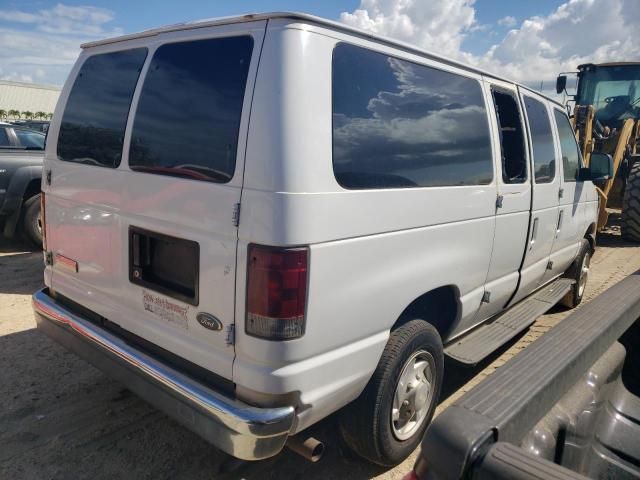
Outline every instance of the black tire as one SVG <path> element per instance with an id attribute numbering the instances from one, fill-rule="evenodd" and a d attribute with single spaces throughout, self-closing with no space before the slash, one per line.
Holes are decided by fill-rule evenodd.
<path id="1" fill-rule="evenodd" d="M 621 232 L 623 237 L 628 240 L 635 242 L 640 242 L 640 161 L 636 161 L 632 167 L 627 179 L 623 201 L 621 221 Z"/>
<path id="2" fill-rule="evenodd" d="M 431 325 L 420 319 L 413 319 L 404 323 L 392 332 L 374 374 L 360 396 L 353 402 L 342 410 L 339 421 L 340 432 L 347 445 L 359 456 L 371 462 L 385 466 L 394 466 L 402 462 L 415 450 L 432 418 L 439 399 L 442 383 L 444 363 L 442 341 L 436 329 Z M 417 355 L 421 355 L 420 360 L 428 363 L 432 374 L 431 389 L 422 411 L 427 412 L 422 423 L 416 422 L 415 432 L 408 431 L 412 436 L 403 440 L 397 439 L 391 418 L 394 398 L 400 377 L 405 367 Z"/>
<path id="3" fill-rule="evenodd" d="M 587 239 L 582 239 L 579 254 L 566 272 L 562 277 L 573 279 L 575 282 L 568 293 L 563 298 L 560 303 L 570 308 L 576 308 L 581 302 L 584 295 L 584 291 L 588 278 L 588 273 L 592 252 L 591 245 Z M 584 269 L 586 266 L 586 272 Z"/>
<path id="4" fill-rule="evenodd" d="M 31 243 L 37 247 L 42 247 L 42 229 L 40 211 L 40 194 L 36 194 L 25 201 L 22 208 L 23 208 L 24 212 L 22 219 L 22 225 L 24 234 Z"/>

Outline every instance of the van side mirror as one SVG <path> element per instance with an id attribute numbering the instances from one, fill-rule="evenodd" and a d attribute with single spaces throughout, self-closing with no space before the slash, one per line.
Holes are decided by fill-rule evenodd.
<path id="1" fill-rule="evenodd" d="M 592 181 L 606 181 L 613 177 L 613 160 L 611 155 L 602 153 L 592 153 L 589 166 L 590 176 Z"/>
<path id="2" fill-rule="evenodd" d="M 557 77 L 556 84 L 556 92 L 559 94 L 563 93 L 566 89 L 567 79 L 566 75 L 560 75 Z"/>

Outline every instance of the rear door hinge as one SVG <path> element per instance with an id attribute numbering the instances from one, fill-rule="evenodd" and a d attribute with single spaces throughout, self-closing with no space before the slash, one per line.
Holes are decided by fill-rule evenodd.
<path id="1" fill-rule="evenodd" d="M 235 324 L 231 324 L 227 327 L 227 332 L 226 343 L 229 347 L 235 344 Z"/>
<path id="2" fill-rule="evenodd" d="M 240 203 L 235 203 L 233 209 L 233 218 L 232 216 L 233 224 L 236 228 L 237 227 L 239 226 L 240 216 Z"/>
<path id="3" fill-rule="evenodd" d="M 52 252 L 46 251 L 42 253 L 44 254 L 44 260 L 45 266 L 49 266 L 53 265 L 53 257 Z"/>
<path id="4" fill-rule="evenodd" d="M 490 291 L 485 291 L 482 298 L 482 303 L 490 303 L 491 293 Z"/>
<path id="5" fill-rule="evenodd" d="M 52 172 L 49 168 L 46 172 L 45 178 L 46 182 L 47 185 L 51 185 Z"/>
<path id="6" fill-rule="evenodd" d="M 496 199 L 496 209 L 502 208 L 503 206 L 504 196 L 502 195 L 498 195 Z"/>

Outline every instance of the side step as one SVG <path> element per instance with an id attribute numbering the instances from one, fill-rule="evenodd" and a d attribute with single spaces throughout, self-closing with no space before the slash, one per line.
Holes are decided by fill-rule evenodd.
<path id="1" fill-rule="evenodd" d="M 447 346 L 444 351 L 446 355 L 459 362 L 470 365 L 476 364 L 532 324 L 537 318 L 545 313 L 555 305 L 572 287 L 574 280 L 561 278 L 544 287 L 526 299 L 518 303 L 486 324 L 480 326 Z"/>

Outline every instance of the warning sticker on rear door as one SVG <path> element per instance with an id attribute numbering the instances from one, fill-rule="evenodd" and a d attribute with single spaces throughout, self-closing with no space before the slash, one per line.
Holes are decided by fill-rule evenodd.
<path id="1" fill-rule="evenodd" d="M 143 290 L 143 305 L 145 310 L 153 314 L 163 320 L 180 327 L 186 329 L 188 328 L 188 315 L 189 307 L 178 304 L 156 294 Z"/>

